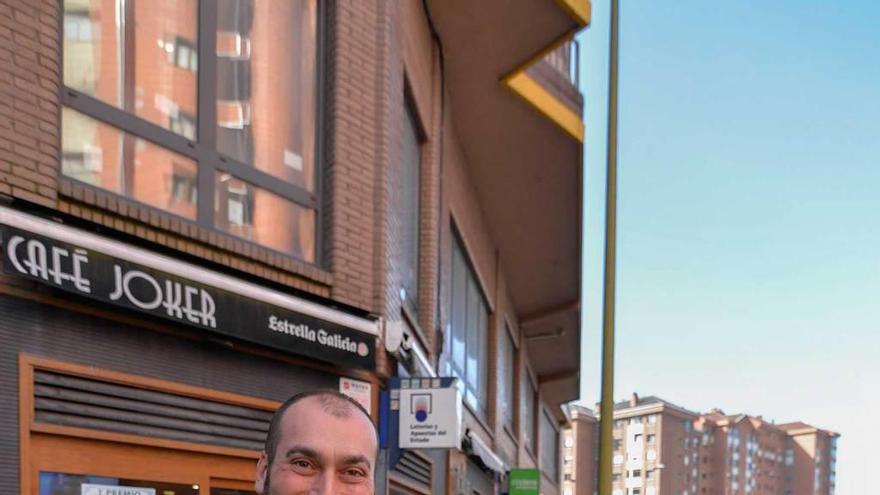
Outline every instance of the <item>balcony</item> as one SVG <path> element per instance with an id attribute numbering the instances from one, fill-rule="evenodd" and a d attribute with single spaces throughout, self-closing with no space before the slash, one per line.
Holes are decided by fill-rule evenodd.
<path id="1" fill-rule="evenodd" d="M 583 103 L 583 97 L 579 89 L 579 65 L 580 45 L 575 39 L 563 43 L 543 57 L 540 61 L 529 67 L 526 71 L 528 75 L 547 90 L 567 107 L 578 114 L 582 113 Z"/>

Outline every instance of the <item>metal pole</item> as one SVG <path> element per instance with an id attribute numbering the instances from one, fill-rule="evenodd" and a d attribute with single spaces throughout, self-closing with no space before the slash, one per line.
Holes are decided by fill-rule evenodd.
<path id="1" fill-rule="evenodd" d="M 615 296 L 616 234 L 617 156 L 618 46 L 618 0 L 611 0 L 610 25 L 610 40 L 607 153 L 606 213 L 603 321 L 602 357 L 602 383 L 601 387 L 598 495 L 612 495 L 612 472 L 614 405 L 613 401 Z"/>

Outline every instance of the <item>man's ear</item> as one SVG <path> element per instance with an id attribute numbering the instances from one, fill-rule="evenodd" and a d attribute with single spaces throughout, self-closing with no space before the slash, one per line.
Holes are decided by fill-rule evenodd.
<path id="1" fill-rule="evenodd" d="M 261 453 L 261 454 L 256 467 L 255 488 L 255 492 L 259 495 L 263 495 L 266 493 L 265 489 L 269 487 L 266 486 L 266 482 L 268 475 L 268 459 L 265 451 Z"/>

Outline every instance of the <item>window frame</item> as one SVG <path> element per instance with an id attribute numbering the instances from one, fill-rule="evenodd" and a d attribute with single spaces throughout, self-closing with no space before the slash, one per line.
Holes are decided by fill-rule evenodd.
<path id="1" fill-rule="evenodd" d="M 520 437 L 514 432 L 517 432 L 520 419 L 519 402 L 519 394 L 518 385 L 521 378 L 519 351 L 516 339 L 513 332 L 513 327 L 507 317 L 502 317 L 502 329 L 498 330 L 503 336 L 499 340 L 504 346 L 508 341 L 511 347 L 509 377 L 511 389 L 510 399 L 511 420 L 510 424 L 506 423 L 504 415 L 504 405 L 499 399 L 497 407 L 502 410 L 500 416 L 500 422 L 502 428 L 518 446 Z M 499 373 L 504 381 L 508 379 Z M 501 396 L 499 386 L 497 397 Z M 502 353 L 499 351 L 499 361 Z"/>
<path id="2" fill-rule="evenodd" d="M 414 273 L 413 287 L 407 288 L 408 282 L 405 278 L 401 280 L 401 287 L 405 292 L 405 297 L 400 301 L 406 310 L 413 314 L 418 321 L 419 307 L 419 300 L 421 296 L 420 284 L 422 279 L 421 266 L 420 262 L 422 251 L 421 240 L 423 231 L 422 226 L 422 213 L 423 209 L 422 192 L 422 185 L 424 180 L 425 156 L 424 149 L 428 139 L 421 118 L 421 114 L 409 87 L 409 81 L 405 78 L 403 98 L 400 157 L 401 174 L 405 177 L 404 168 L 411 166 L 412 164 L 404 162 L 404 152 L 405 148 L 404 137 L 407 131 L 403 128 L 411 125 L 415 140 L 415 148 L 417 152 L 415 187 L 414 195 L 415 199 L 415 211 L 414 218 L 407 218 L 403 223 L 403 228 L 414 230 L 413 240 L 414 244 L 414 266 L 410 267 Z M 409 187 L 410 183 L 403 186 Z M 408 225 L 411 220 L 413 225 Z M 410 257 L 407 252 L 406 258 Z"/>
<path id="3" fill-rule="evenodd" d="M 218 25 L 218 13 L 213 3 L 207 0 L 197 0 L 198 37 L 194 42 L 199 66 L 196 76 L 196 139 L 192 140 L 137 116 L 130 112 L 65 85 L 62 72 L 59 90 L 60 104 L 99 122 L 173 152 L 196 162 L 198 198 L 195 221 L 170 211 L 147 204 L 134 197 L 87 183 L 64 174 L 59 166 L 58 179 L 103 194 L 108 194 L 137 204 L 160 215 L 203 228 L 219 236 L 255 247 L 310 266 L 324 267 L 323 205 L 327 124 L 324 110 L 328 95 L 326 84 L 326 56 L 328 45 L 327 7 L 325 1 L 313 0 L 316 4 L 315 67 L 315 104 L 314 183 L 312 192 L 219 152 L 217 148 L 216 73 L 216 37 Z M 313 262 L 257 242 L 216 228 L 214 220 L 215 176 L 217 172 L 227 173 L 238 179 L 265 190 L 298 206 L 314 212 L 314 256 Z M 60 35 L 58 45 L 63 61 L 65 12 L 64 1 L 60 0 L 58 26 Z M 133 17 L 133 12 L 125 11 L 124 16 Z"/>
<path id="4" fill-rule="evenodd" d="M 464 398 L 463 402 L 466 407 L 471 410 L 480 421 L 485 422 L 489 417 L 489 404 L 491 393 L 489 366 L 490 353 L 488 347 L 490 343 L 490 325 L 492 313 L 490 304 L 463 238 L 455 227 L 453 222 L 452 229 L 453 234 L 450 249 L 450 269 L 449 278 L 450 282 L 449 315 L 449 334 L 445 340 L 448 344 L 447 353 L 447 365 L 450 372 L 457 377 L 461 385 Z M 467 366 L 469 334 L 467 330 L 470 317 L 467 310 L 470 306 L 469 301 L 465 295 L 465 316 L 464 353 L 465 365 L 464 369 L 459 369 L 453 351 L 455 329 L 453 327 L 455 320 L 454 314 L 455 292 L 454 274 L 456 250 L 460 252 L 466 272 L 472 278 L 477 294 L 485 309 L 485 321 L 483 327 L 483 338 L 482 342 L 485 352 L 485 363 L 476 363 L 481 371 L 485 369 L 484 379 L 486 390 L 485 396 L 480 397 L 481 390 L 473 390 L 468 381 L 468 370 Z M 472 407 L 467 398 L 468 391 L 478 399 L 478 407 Z M 478 356 L 483 354 L 478 352 Z"/>
<path id="5" fill-rule="evenodd" d="M 538 386 L 528 365 L 524 361 L 520 369 L 523 374 L 520 386 L 521 391 L 525 387 L 529 387 L 533 400 L 531 410 L 531 425 L 526 424 L 525 417 L 521 418 L 520 425 L 521 433 L 525 434 L 528 427 L 531 436 L 531 443 L 524 440 L 529 437 L 523 436 L 523 444 L 527 452 L 533 457 L 536 462 L 540 462 L 538 454 L 540 446 L 539 431 L 539 419 L 538 414 L 540 410 L 540 399 Z M 525 404 L 524 398 L 520 398 L 520 403 Z"/>
<path id="6" fill-rule="evenodd" d="M 544 405 L 539 404 L 537 409 L 541 416 L 537 419 L 539 425 L 538 430 L 539 455 L 540 472 L 556 486 L 559 482 L 559 475 L 561 471 L 561 459 L 559 435 L 560 431 L 559 426 L 552 414 Z M 552 457 L 554 463 L 552 473 L 548 472 L 548 469 L 545 464 L 547 454 L 544 444 L 546 440 L 543 436 L 547 433 L 542 426 L 546 424 L 553 436 L 553 444 L 555 447 Z"/>

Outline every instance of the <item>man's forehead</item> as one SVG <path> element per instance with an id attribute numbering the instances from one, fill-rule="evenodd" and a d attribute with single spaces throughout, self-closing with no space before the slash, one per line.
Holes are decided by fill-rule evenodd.
<path id="1" fill-rule="evenodd" d="M 350 443 L 363 443 L 375 445 L 377 441 L 374 427 L 370 419 L 354 406 L 338 399 L 323 402 L 320 397 L 308 397 L 294 404 L 285 411 L 281 421 L 281 443 L 300 443 L 309 439 L 319 439 L 323 438 L 329 441 L 328 434 L 335 433 L 343 434 Z"/>

